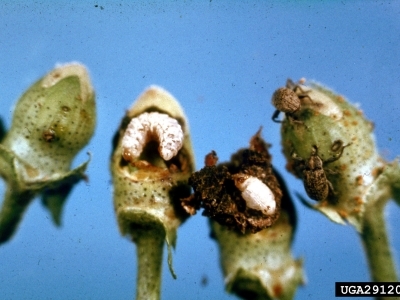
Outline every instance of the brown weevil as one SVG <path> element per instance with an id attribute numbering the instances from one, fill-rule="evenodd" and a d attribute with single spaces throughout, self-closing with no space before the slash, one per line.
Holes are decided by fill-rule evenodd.
<path id="1" fill-rule="evenodd" d="M 325 171 L 323 167 L 328 164 L 333 162 L 337 160 L 342 156 L 344 148 L 351 144 L 345 145 L 344 146 L 342 141 L 339 140 L 334 142 L 331 148 L 333 150 L 339 151 L 339 153 L 324 161 L 319 157 L 318 152 L 318 148 L 315 144 L 312 148 L 312 152 L 308 160 L 298 157 L 294 152 L 292 155 L 293 159 L 299 162 L 299 167 L 302 172 L 304 186 L 307 193 L 310 198 L 318 201 L 322 201 L 328 198 L 330 192 L 334 195 L 334 190 L 331 182 L 327 179 Z"/>
<path id="2" fill-rule="evenodd" d="M 287 117 L 291 120 L 293 120 L 293 114 L 300 110 L 303 99 L 307 97 L 308 99 L 307 91 L 303 91 L 299 85 L 294 83 L 291 79 L 287 79 L 286 87 L 282 87 L 277 89 L 272 96 L 272 103 L 276 109 L 276 110 L 272 116 L 272 121 L 279 123 L 283 122 L 277 119 L 277 118 L 281 112 L 285 113 Z"/>

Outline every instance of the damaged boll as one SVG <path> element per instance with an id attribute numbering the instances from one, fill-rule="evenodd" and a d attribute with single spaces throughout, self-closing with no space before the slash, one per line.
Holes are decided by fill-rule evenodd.
<path id="1" fill-rule="evenodd" d="M 205 156 L 205 167 L 199 171 L 192 174 L 188 183 L 193 187 L 194 193 L 189 197 L 181 200 L 181 204 L 188 213 L 193 214 L 200 208 L 204 208 L 203 215 L 207 216 L 221 224 L 244 233 L 249 232 L 255 233 L 272 225 L 279 217 L 282 192 L 271 165 L 271 157 L 268 151 L 269 146 L 261 137 L 261 129 L 251 139 L 249 148 L 240 150 L 233 154 L 230 162 L 217 164 L 218 158 L 214 150 Z"/>

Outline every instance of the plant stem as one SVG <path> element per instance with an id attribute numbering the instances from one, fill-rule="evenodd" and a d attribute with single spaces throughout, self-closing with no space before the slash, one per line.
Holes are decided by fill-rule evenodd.
<path id="1" fill-rule="evenodd" d="M 0 213 L 0 244 L 7 242 L 15 232 L 24 213 L 29 204 L 34 197 L 32 193 L 28 192 L 24 192 L 14 191 L 12 188 L 8 187 L 5 194 Z"/>
<path id="2" fill-rule="evenodd" d="M 161 281 L 162 258 L 163 254 L 163 249 L 165 238 L 165 233 L 155 230 L 150 230 L 138 230 L 141 232 L 136 232 L 133 239 L 137 246 L 138 271 L 137 276 L 137 287 L 136 300 L 156 300 L 160 299 Z"/>
<path id="3" fill-rule="evenodd" d="M 370 189 L 366 198 L 367 201 L 363 218 L 362 231 L 361 236 L 366 252 L 370 270 L 372 282 L 397 282 L 398 278 L 387 233 L 384 212 L 385 207 L 389 199 L 393 198 L 398 201 L 398 194 L 400 178 L 400 166 L 397 160 L 392 163 L 387 165 L 384 170 Z"/>
<path id="4" fill-rule="evenodd" d="M 397 282 L 398 280 L 388 237 L 385 223 L 384 212 L 386 201 L 378 201 L 372 206 L 367 205 L 363 222 L 363 229 L 360 235 L 362 239 L 366 252 L 370 270 L 372 282 Z M 379 297 L 376 299 L 391 299 L 393 298 Z"/>

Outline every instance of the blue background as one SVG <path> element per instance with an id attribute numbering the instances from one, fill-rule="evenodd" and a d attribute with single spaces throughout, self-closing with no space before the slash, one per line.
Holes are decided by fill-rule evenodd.
<path id="1" fill-rule="evenodd" d="M 262 124 L 264 138 L 273 145 L 271 149 L 274 164 L 284 176 L 292 193 L 298 191 L 305 195 L 301 182 L 286 172 L 280 146 L 279 125 L 270 121 L 273 110 L 270 100 L 273 90 L 284 85 L 288 77 L 297 80 L 302 77 L 322 82 L 354 102 L 360 103 L 365 113 L 375 124 L 375 131 L 380 152 L 387 160 L 393 160 L 400 151 L 399 116 L 400 108 L 400 1 L 189 1 L 105 1 L 0 1 L 0 112 L 7 126 L 11 124 L 12 108 L 19 97 L 29 86 L 59 63 L 78 61 L 88 66 L 97 96 L 98 122 L 96 132 L 90 143 L 75 160 L 75 166 L 87 159 L 87 150 L 94 155 L 87 172 L 90 180 L 75 187 L 66 205 L 61 229 L 54 227 L 48 213 L 37 200 L 31 204 L 15 237 L 0 249 L 0 293 L 2 299 L 131 299 L 135 296 L 136 257 L 134 245 L 119 234 L 112 206 L 112 188 L 108 166 L 111 149 L 111 138 L 127 108 L 148 85 L 155 84 L 164 87 L 180 101 L 189 119 L 198 168 L 202 168 L 204 155 L 214 148 L 222 162 L 238 149 L 247 146 L 249 139 Z M 322 215 L 306 208 L 295 199 L 299 222 L 293 248 L 294 256 L 304 258 L 308 284 L 298 290 L 296 299 L 333 299 L 335 281 L 368 281 L 369 276 L 361 243 L 354 227 L 333 224 Z M 206 219 L 198 213 L 179 228 L 174 264 L 178 279 L 173 281 L 164 259 L 162 299 L 235 299 L 225 293 L 216 243 L 210 239 Z M 400 225 L 399 208 L 391 203 L 387 210 L 390 234 L 397 262 L 399 258 L 400 237 L 395 231 Z M 0 183 L 0 192 L 4 192 L 4 184 Z M 206 277 L 207 285 L 201 284 Z"/>

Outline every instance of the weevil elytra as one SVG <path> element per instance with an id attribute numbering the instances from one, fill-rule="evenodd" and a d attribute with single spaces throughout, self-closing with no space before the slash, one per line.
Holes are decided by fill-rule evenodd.
<path id="1" fill-rule="evenodd" d="M 277 119 L 280 113 L 281 112 L 285 113 L 287 117 L 291 120 L 293 120 L 293 114 L 300 110 L 302 103 L 305 98 L 309 98 L 307 91 L 303 91 L 299 85 L 294 83 L 291 79 L 287 79 L 286 87 L 282 87 L 276 90 L 272 96 L 272 103 L 276 109 L 276 110 L 272 116 L 272 121 L 279 123 L 283 122 Z"/>
<path id="2" fill-rule="evenodd" d="M 342 141 L 338 140 L 333 143 L 331 149 L 340 152 L 335 155 L 324 161 L 319 157 L 318 152 L 318 148 L 315 144 L 312 148 L 312 152 L 308 160 L 298 157 L 294 152 L 292 155 L 293 159 L 295 159 L 298 163 L 299 167 L 302 171 L 303 181 L 305 189 L 309 197 L 317 201 L 322 201 L 328 198 L 330 192 L 334 194 L 334 190 L 331 182 L 327 179 L 325 171 L 324 166 L 337 160 L 342 156 L 345 147 L 346 147 L 352 144 L 343 145 Z"/>

